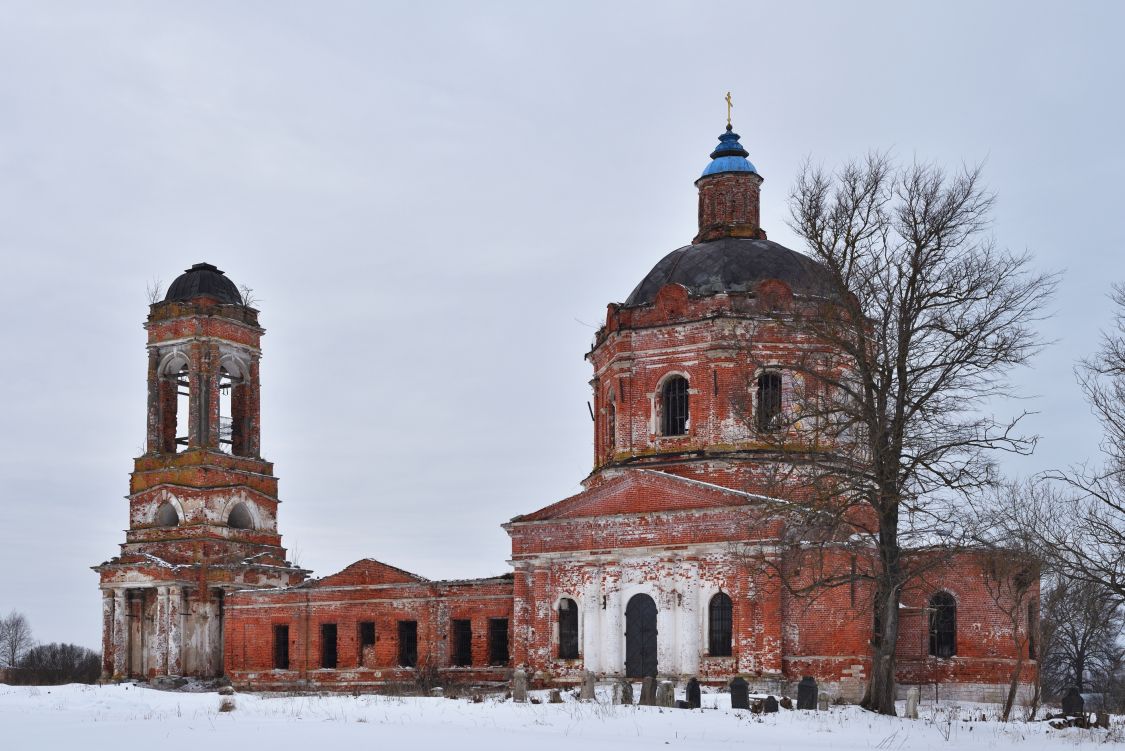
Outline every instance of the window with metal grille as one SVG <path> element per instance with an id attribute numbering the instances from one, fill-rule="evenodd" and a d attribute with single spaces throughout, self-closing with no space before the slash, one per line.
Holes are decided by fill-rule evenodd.
<path id="1" fill-rule="evenodd" d="M 357 662 L 359 666 L 364 666 L 364 652 L 366 648 L 375 646 L 376 638 L 375 623 L 369 621 L 358 623 L 358 644 L 359 646 L 357 658 Z"/>
<path id="2" fill-rule="evenodd" d="M 782 379 L 779 373 L 768 372 L 760 374 L 757 380 L 757 401 L 756 418 L 758 431 L 771 431 L 777 429 L 782 409 Z"/>
<path id="3" fill-rule="evenodd" d="M 321 624 L 321 667 L 327 669 L 335 669 L 337 666 L 337 624 L 333 623 Z"/>
<path id="4" fill-rule="evenodd" d="M 946 592 L 937 592 L 930 600 L 930 654 L 937 657 L 946 658 L 954 656 L 956 652 L 956 603 L 952 595 Z"/>
<path id="5" fill-rule="evenodd" d="M 398 661 L 400 666 L 407 667 L 414 667 L 417 663 L 417 621 L 398 621 Z"/>
<path id="6" fill-rule="evenodd" d="M 273 626 L 273 668 L 279 670 L 289 670 L 289 626 L 286 624 L 279 624 Z"/>
<path id="7" fill-rule="evenodd" d="M 674 376 L 666 380 L 662 388 L 662 417 L 661 424 L 662 434 L 668 436 L 682 435 L 686 434 L 689 415 L 689 404 L 688 381 L 680 376 Z"/>
<path id="8" fill-rule="evenodd" d="M 471 621 L 466 619 L 454 619 L 452 623 L 452 629 L 451 633 L 453 652 L 453 665 L 458 666 L 470 666 L 472 662 L 472 642 Z"/>
<path id="9" fill-rule="evenodd" d="M 559 601 L 558 610 L 559 644 L 558 655 L 559 659 L 577 659 L 579 655 L 578 612 L 577 605 L 573 599 L 564 598 Z"/>
<path id="10" fill-rule="evenodd" d="M 711 598 L 709 606 L 709 655 L 714 656 L 730 656 L 732 652 L 732 602 L 729 596 L 724 593 L 720 592 Z"/>
<path id="11" fill-rule="evenodd" d="M 495 618 L 489 620 L 489 665 L 506 665 L 509 660 L 508 618 Z"/>

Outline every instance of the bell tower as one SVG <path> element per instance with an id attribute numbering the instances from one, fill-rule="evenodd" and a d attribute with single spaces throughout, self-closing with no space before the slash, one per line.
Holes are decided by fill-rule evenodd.
<path id="1" fill-rule="evenodd" d="M 301 582 L 308 572 L 288 562 L 277 526 L 278 492 L 272 464 L 260 457 L 260 344 L 263 333 L 256 310 L 245 303 L 235 284 L 213 265 L 198 262 L 171 284 L 163 301 L 152 303 L 146 323 L 148 358 L 147 438 L 144 456 L 138 457 L 130 481 L 128 530 L 118 556 L 93 568 L 100 575 L 103 598 L 103 677 L 110 678 L 173 676 L 216 677 L 222 673 L 223 601 L 227 590 L 287 586 Z"/>

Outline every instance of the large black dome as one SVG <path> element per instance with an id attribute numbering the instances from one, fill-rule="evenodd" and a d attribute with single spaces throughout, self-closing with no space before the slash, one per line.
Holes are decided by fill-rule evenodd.
<path id="1" fill-rule="evenodd" d="M 678 283 L 687 288 L 692 295 L 703 296 L 727 292 L 749 292 L 757 284 L 768 279 L 777 279 L 787 284 L 795 294 L 834 297 L 828 273 L 820 264 L 808 257 L 769 240 L 728 237 L 683 247 L 673 251 L 659 261 L 627 298 L 625 305 L 630 306 L 652 303 L 660 289 L 668 283 Z"/>
<path id="2" fill-rule="evenodd" d="M 195 264 L 172 282 L 164 299 L 166 301 L 186 301 L 201 296 L 207 296 L 217 299 L 220 303 L 242 305 L 243 301 L 236 285 L 223 272 L 213 265 L 204 262 Z"/>

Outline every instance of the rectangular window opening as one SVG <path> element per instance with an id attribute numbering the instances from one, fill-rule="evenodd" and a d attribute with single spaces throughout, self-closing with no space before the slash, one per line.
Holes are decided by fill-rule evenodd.
<path id="1" fill-rule="evenodd" d="M 277 670 L 288 670 L 290 665 L 289 654 L 289 626 L 286 624 L 278 624 L 273 626 L 273 668 Z"/>
<path id="2" fill-rule="evenodd" d="M 337 624 L 333 623 L 321 624 L 321 667 L 325 669 L 336 669 L 338 661 L 337 658 Z"/>
<path id="3" fill-rule="evenodd" d="M 508 618 L 494 618 L 489 620 L 489 665 L 507 665 L 509 661 L 509 649 Z"/>
<path id="4" fill-rule="evenodd" d="M 364 658 L 364 653 L 367 648 L 375 645 L 376 638 L 375 623 L 368 621 L 358 623 L 358 653 L 357 660 L 358 666 L 362 667 L 365 663 Z"/>
<path id="5" fill-rule="evenodd" d="M 417 621 L 398 621 L 398 662 L 401 667 L 415 667 L 417 663 Z"/>
<path id="6" fill-rule="evenodd" d="M 471 621 L 466 619 L 457 619 L 452 621 L 453 662 L 454 666 L 470 666 L 472 662 L 472 638 Z"/>

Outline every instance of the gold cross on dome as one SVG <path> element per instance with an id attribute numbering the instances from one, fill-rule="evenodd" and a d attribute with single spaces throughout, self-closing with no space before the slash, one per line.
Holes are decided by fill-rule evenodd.
<path id="1" fill-rule="evenodd" d="M 726 94 L 725 98 L 727 106 L 727 124 L 729 128 L 731 125 L 731 111 L 733 106 L 731 94 L 729 91 Z"/>

